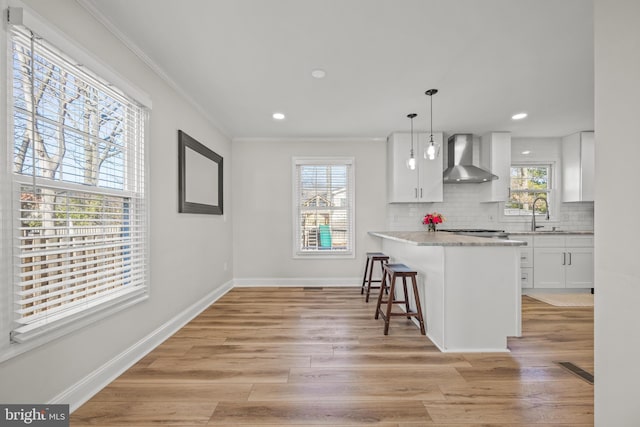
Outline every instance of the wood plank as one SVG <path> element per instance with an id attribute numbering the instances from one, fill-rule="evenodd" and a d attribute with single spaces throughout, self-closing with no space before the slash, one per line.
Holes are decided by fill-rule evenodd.
<path id="1" fill-rule="evenodd" d="M 260 383 L 264 382 L 275 383 L 282 383 L 288 380 L 289 372 L 289 368 L 264 368 L 242 367 L 234 369 L 193 369 L 187 365 L 174 364 L 160 369 L 152 369 L 148 368 L 136 369 L 132 368 L 119 377 L 119 380 L 133 382 L 148 382 L 150 381 L 158 383 L 177 382 L 201 382 L 224 383 Z"/>
<path id="2" fill-rule="evenodd" d="M 594 394 L 593 386 L 584 381 L 540 381 L 534 382 L 512 381 L 508 382 L 487 380 L 473 383 L 465 383 L 461 382 L 440 384 L 439 387 L 448 402 L 457 403 L 502 402 L 522 400 L 527 401 L 552 402 L 573 402 L 581 404 L 588 404 L 593 402 Z"/>
<path id="3" fill-rule="evenodd" d="M 437 384 L 426 384 L 421 381 L 414 381 L 409 383 L 398 384 L 385 382 L 381 383 L 368 383 L 345 382 L 329 383 L 323 382 L 315 383 L 261 384 L 254 385 L 249 397 L 249 401 L 321 401 L 368 400 L 372 401 L 403 400 L 438 401 L 446 399 Z"/>
<path id="4" fill-rule="evenodd" d="M 485 381 L 489 378 L 493 381 L 513 381 L 516 379 L 529 382 L 534 381 L 565 381 L 575 377 L 559 366 L 535 367 L 503 366 L 505 367 L 482 368 L 464 367 L 456 369 L 467 382 Z"/>
<path id="5" fill-rule="evenodd" d="M 440 403 L 424 402 L 430 416 L 436 423 L 459 422 L 501 424 L 520 423 L 530 425 L 537 424 L 593 423 L 593 406 L 589 404 L 563 403 L 550 403 L 543 405 L 536 401 L 530 402 L 518 400 L 518 401 L 497 402 L 449 403 Z"/>
<path id="6" fill-rule="evenodd" d="M 402 423 L 403 424 L 393 423 L 374 423 L 375 427 L 399 427 L 400 425 L 407 426 L 411 425 L 414 427 L 418 427 L 428 425 L 430 426 L 434 424 L 430 423 L 428 424 L 422 423 L 412 423 L 408 424 Z M 370 427 L 373 425 L 369 423 L 367 424 L 331 424 L 331 427 Z M 311 424 L 306 423 L 298 425 L 303 425 L 306 427 L 326 427 L 326 424 Z M 263 424 L 260 426 L 267 427 L 280 427 L 280 424 Z M 240 424 L 214 424 L 218 427 L 225 426 L 236 426 Z M 241 424 L 246 427 L 250 427 L 252 425 Z"/>
<path id="7" fill-rule="evenodd" d="M 150 364 L 147 368 L 155 370 L 165 370 L 170 371 L 181 365 L 187 366 L 191 370 L 203 371 L 212 370 L 241 369 L 246 366 L 251 366 L 260 369 L 276 369 L 283 366 L 292 367 L 310 367 L 310 362 L 311 356 L 300 356 L 260 355 L 249 353 L 235 356 L 203 355 L 191 355 L 179 357 L 167 357 L 159 358 Z"/>
<path id="8" fill-rule="evenodd" d="M 377 367 L 366 367 L 352 366 L 350 367 L 328 368 L 294 368 L 290 369 L 289 383 L 331 383 L 342 382 L 367 383 L 383 383 L 404 385 L 412 383 L 431 384 L 466 382 L 454 367 L 447 366 L 417 367 L 403 368 L 395 367 L 384 369 Z"/>
<path id="9" fill-rule="evenodd" d="M 335 347 L 331 344 L 261 344 L 247 343 L 243 345 L 232 345 L 228 344 L 220 345 L 195 345 L 184 355 L 189 357 L 207 355 L 209 356 L 218 355 L 229 357 L 240 357 L 248 354 L 259 355 L 272 355 L 281 356 L 296 355 L 333 354 Z"/>
<path id="10" fill-rule="evenodd" d="M 195 403 L 185 402 L 174 403 L 170 401 L 158 402 L 112 402 L 108 403 L 90 400 L 73 413 L 70 424 L 74 426 L 111 426 L 116 425 L 139 426 L 146 424 L 156 424 L 183 426 L 192 425 L 206 425 L 210 419 L 217 404 L 213 402 L 199 402 Z"/>
<path id="11" fill-rule="evenodd" d="M 430 422 L 431 420 L 424 406 L 419 401 L 395 401 L 389 404 L 367 401 L 363 402 L 359 401 L 299 402 L 270 402 L 219 402 L 208 425 L 233 424 L 246 424 L 258 426 L 267 424 L 288 425 L 301 425 L 312 423 L 323 425 L 345 424 L 345 425 L 407 422 Z"/>
<path id="12" fill-rule="evenodd" d="M 133 383 L 126 381 L 117 380 L 97 394 L 91 400 L 97 402 L 183 402 L 189 403 L 227 401 L 247 401 L 254 383 L 239 384 L 225 383 L 226 384 L 214 383 L 173 382 L 161 383 L 151 379 L 147 382 Z"/>
<path id="13" fill-rule="evenodd" d="M 444 353 L 401 353 L 373 353 L 351 354 L 325 355 L 316 355 L 311 357 L 311 367 L 348 367 L 352 366 L 367 367 L 380 367 L 381 369 L 400 366 L 408 369 L 411 367 L 418 368 L 432 366 L 442 366 L 471 367 L 470 363 L 462 356 Z"/>
<path id="14" fill-rule="evenodd" d="M 307 344 L 353 344 L 358 343 L 358 338 L 350 335 L 335 335 L 329 334 L 325 335 L 315 334 L 309 334 L 299 331 L 298 333 L 289 335 L 285 333 L 264 335 L 258 337 L 244 336 L 229 336 L 225 342 L 231 345 L 240 345 L 249 343 L 266 344 L 292 344 L 296 343 Z"/>
<path id="15" fill-rule="evenodd" d="M 341 344 L 333 345 L 333 350 L 336 355 L 343 354 L 350 354 L 350 355 L 375 353 L 379 354 L 394 353 L 400 353 L 404 354 L 415 353 L 421 354 L 430 353 L 440 354 L 440 350 L 428 339 L 417 339 L 414 337 L 385 337 L 376 336 L 374 337 L 360 337 L 359 344 L 354 345 L 348 344 Z"/>

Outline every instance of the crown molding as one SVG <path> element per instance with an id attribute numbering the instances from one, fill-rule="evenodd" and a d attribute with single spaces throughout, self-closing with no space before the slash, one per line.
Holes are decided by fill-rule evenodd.
<path id="1" fill-rule="evenodd" d="M 355 137 L 308 137 L 302 136 L 298 137 L 294 136 L 289 136 L 279 137 L 275 136 L 273 137 L 235 137 L 231 140 L 234 142 L 263 142 L 267 143 L 272 142 L 289 142 L 302 143 L 307 142 L 311 143 L 318 142 L 339 142 L 343 143 L 352 142 L 362 142 L 366 143 L 377 142 L 386 142 L 386 137 L 373 137 L 369 136 Z"/>
<path id="2" fill-rule="evenodd" d="M 101 12 L 96 4 L 91 0 L 76 0 L 76 2 L 92 15 L 98 21 L 156 74 L 189 103 L 224 136 L 230 140 L 232 139 L 231 133 L 213 117 L 209 114 L 207 110 L 203 107 L 191 96 L 154 61 L 135 43 L 126 35 L 108 18 Z"/>

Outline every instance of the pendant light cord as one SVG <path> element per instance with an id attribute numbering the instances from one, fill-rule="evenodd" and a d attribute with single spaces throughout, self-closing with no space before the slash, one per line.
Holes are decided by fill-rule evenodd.
<path id="1" fill-rule="evenodd" d="M 410 121 L 411 123 L 411 127 L 410 125 L 411 131 L 411 152 L 413 155 L 413 117 L 411 117 Z"/>
<path id="2" fill-rule="evenodd" d="M 410 118 L 411 124 L 411 151 L 410 153 L 412 158 L 414 153 L 413 136 L 413 119 L 418 115 L 415 113 L 410 113 L 412 114 L 408 114 L 407 117 Z"/>
<path id="3" fill-rule="evenodd" d="M 433 142 L 433 96 L 430 96 L 430 142 Z"/>

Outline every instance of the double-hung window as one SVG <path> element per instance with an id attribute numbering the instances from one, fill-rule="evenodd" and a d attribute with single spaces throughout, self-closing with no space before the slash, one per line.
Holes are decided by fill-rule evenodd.
<path id="1" fill-rule="evenodd" d="M 11 172 L 13 231 L 12 260 L 13 313 L 11 336 L 12 342 L 24 342 L 77 327 L 87 321 L 144 299 L 148 292 L 148 230 L 144 142 L 146 109 L 49 43 L 22 26 L 11 26 L 8 65 L 8 75 L 12 85 L 8 110 L 9 138 L 12 153 Z"/>
<path id="2" fill-rule="evenodd" d="M 546 203 L 539 201 L 535 204 L 535 215 L 546 215 L 550 207 L 553 203 L 552 198 L 552 170 L 551 165 L 545 164 L 539 165 L 512 165 L 510 171 L 510 191 L 509 200 L 505 203 L 504 214 L 507 217 L 531 216 L 534 208 L 533 203 L 538 198 L 545 199 Z"/>
<path id="3" fill-rule="evenodd" d="M 354 166 L 352 158 L 293 158 L 294 203 L 293 212 L 294 222 L 294 257 L 319 256 L 343 256 L 354 257 Z"/>

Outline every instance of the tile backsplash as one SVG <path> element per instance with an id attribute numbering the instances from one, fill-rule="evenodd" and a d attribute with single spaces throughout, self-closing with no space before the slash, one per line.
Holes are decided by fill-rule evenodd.
<path id="1" fill-rule="evenodd" d="M 525 231 L 530 229 L 531 217 L 514 219 L 504 217 L 500 211 L 505 204 L 494 202 L 481 202 L 481 196 L 477 186 L 482 184 L 446 184 L 444 188 L 444 201 L 435 203 L 395 204 L 387 204 L 387 228 L 392 231 L 408 231 L 425 229 L 421 222 L 423 216 L 427 213 L 436 211 L 444 215 L 446 219 L 445 223 L 438 227 L 444 228 L 472 228 L 495 229 L 510 231 Z M 555 227 L 561 230 L 574 231 L 581 231 L 594 230 L 594 202 L 566 203 L 556 202 L 556 206 L 552 208 L 552 217 L 550 221 L 544 219 L 537 220 L 537 224 L 544 226 L 543 230 Z M 559 193 L 554 199 L 560 200 Z"/>

